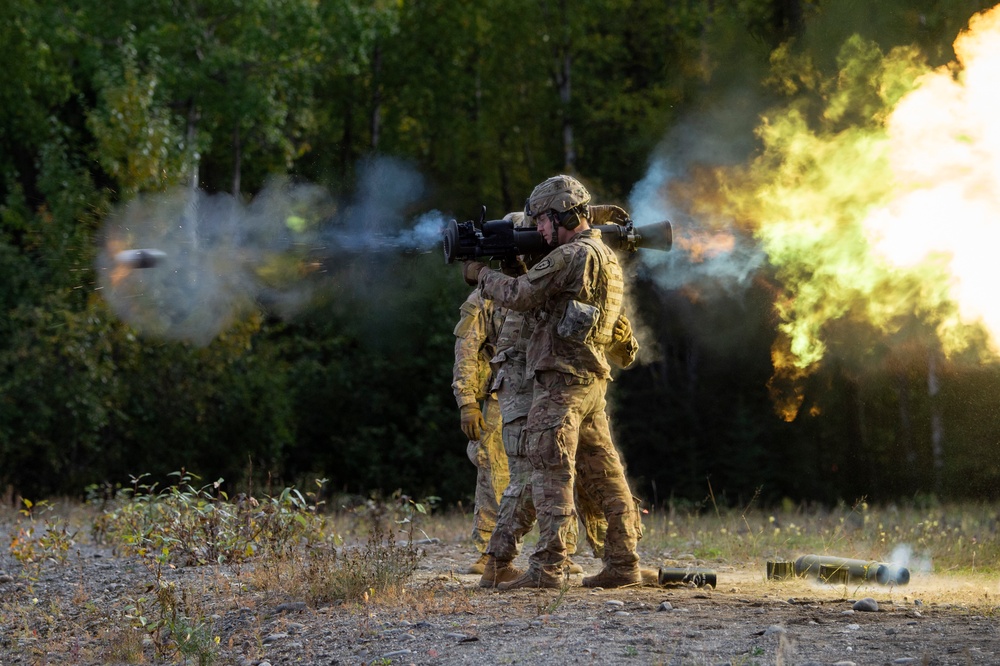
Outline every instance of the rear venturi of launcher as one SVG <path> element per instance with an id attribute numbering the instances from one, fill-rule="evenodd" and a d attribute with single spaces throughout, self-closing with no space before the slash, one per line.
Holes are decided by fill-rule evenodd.
<path id="1" fill-rule="evenodd" d="M 515 228 L 513 222 L 501 219 L 476 223 L 471 220 L 460 223 L 452 219 L 446 226 L 443 233 L 443 245 L 445 261 L 449 264 L 458 261 L 484 258 L 501 259 L 512 259 L 518 255 L 547 254 L 551 249 L 537 230 L 528 228 Z M 670 250 L 672 245 L 672 228 L 668 221 L 661 222 L 636 228 L 630 219 L 623 224 L 595 224 L 593 228 L 600 230 L 605 243 L 614 250 L 632 253 L 639 249 Z"/>

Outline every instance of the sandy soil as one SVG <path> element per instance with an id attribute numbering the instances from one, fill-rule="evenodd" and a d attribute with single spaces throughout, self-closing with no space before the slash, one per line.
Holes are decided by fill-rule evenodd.
<path id="1" fill-rule="evenodd" d="M 766 581 L 763 562 L 738 567 L 712 562 L 694 563 L 717 571 L 718 588 L 648 587 L 608 590 L 583 589 L 575 575 L 564 590 L 525 590 L 503 593 L 478 588 L 478 576 L 461 573 L 471 560 L 467 544 L 441 542 L 424 544 L 418 569 L 402 595 L 390 601 L 312 606 L 298 599 L 254 592 L 244 582 L 249 574 L 216 567 L 190 567 L 164 570 L 162 579 L 175 585 L 177 607 L 194 620 L 188 630 L 204 638 L 188 642 L 203 651 L 158 656 L 148 635 L 130 628 L 142 611 L 153 617 L 154 579 L 148 569 L 133 559 L 114 557 L 109 550 L 91 547 L 76 551 L 66 563 L 42 565 L 37 580 L 26 580 L 9 557 L 0 564 L 0 666 L 19 664 L 213 663 L 218 664 L 604 664 L 746 665 L 753 664 L 1000 664 L 1000 638 L 992 600 L 1000 590 L 994 580 L 915 573 L 906 587 L 822 585 L 809 581 Z M 867 597 L 877 602 L 877 610 L 852 610 L 856 602 Z M 590 574 L 599 570 L 600 562 L 584 557 L 577 559 Z M 645 566 L 660 564 L 644 555 Z"/>

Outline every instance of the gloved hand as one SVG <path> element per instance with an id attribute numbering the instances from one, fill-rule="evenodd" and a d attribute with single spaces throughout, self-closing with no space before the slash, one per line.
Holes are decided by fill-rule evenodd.
<path id="1" fill-rule="evenodd" d="M 625 224 L 629 219 L 628 213 L 622 208 L 615 205 L 604 204 L 600 205 L 590 205 L 589 210 L 591 217 L 590 224 L 593 225 L 607 224 L 611 223 L 616 224 Z"/>
<path id="2" fill-rule="evenodd" d="M 527 264 L 519 257 L 514 257 L 516 258 L 503 260 L 501 264 L 501 271 L 506 275 L 515 278 L 528 272 Z"/>
<path id="3" fill-rule="evenodd" d="M 463 277 L 467 284 L 474 286 L 478 285 L 479 274 L 484 269 L 489 268 L 486 264 L 476 261 L 465 261 L 463 264 Z"/>
<path id="4" fill-rule="evenodd" d="M 474 403 L 470 403 L 461 407 L 461 430 L 469 440 L 475 441 L 479 440 L 485 427 L 485 422 L 481 411 L 478 405 Z"/>
<path id="5" fill-rule="evenodd" d="M 631 339 L 633 335 L 631 324 L 625 314 L 622 312 L 616 322 L 613 331 L 613 339 L 617 342 L 625 342 Z"/>

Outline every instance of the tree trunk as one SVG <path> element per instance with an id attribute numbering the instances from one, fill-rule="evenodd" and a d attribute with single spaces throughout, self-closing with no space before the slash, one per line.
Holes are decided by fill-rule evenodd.
<path id="1" fill-rule="evenodd" d="M 353 122 L 354 106 L 352 102 L 352 96 L 348 95 L 344 95 L 343 116 L 343 127 L 342 138 L 340 144 L 340 173 L 348 173 L 350 164 L 353 162 Z M 350 80 L 352 84 L 357 82 L 353 76 Z"/>
<path id="2" fill-rule="evenodd" d="M 565 52 L 563 53 L 560 83 L 560 98 L 563 109 L 563 136 L 565 169 L 566 173 L 574 173 L 576 158 L 574 140 L 573 125 L 570 117 L 572 56 L 567 43 Z"/>
<path id="3" fill-rule="evenodd" d="M 232 189 L 232 193 L 234 197 L 238 198 L 240 194 L 241 180 L 242 150 L 241 137 L 239 123 L 238 121 L 234 129 L 233 140 L 234 159 Z"/>
<path id="4" fill-rule="evenodd" d="M 576 158 L 573 127 L 570 113 L 572 98 L 572 26 L 569 19 L 569 11 L 566 0 L 561 0 L 558 4 L 558 18 L 562 31 L 562 39 L 552 39 L 552 45 L 554 66 L 552 77 L 559 95 L 561 111 L 565 173 L 571 174 L 575 172 Z M 547 22 L 554 25 L 552 15 L 547 4 L 542 4 L 542 10 Z"/>
<path id="5" fill-rule="evenodd" d="M 908 376 L 904 366 L 896 371 L 899 418 L 899 429 L 896 435 L 896 450 L 897 458 L 889 461 L 902 471 L 902 487 L 897 488 L 895 492 L 903 492 L 914 489 L 919 481 L 917 473 L 917 458 L 913 438 L 910 391 Z"/>
<path id="6" fill-rule="evenodd" d="M 372 104 L 370 124 L 371 136 L 371 142 L 370 147 L 373 152 L 377 151 L 380 137 L 382 94 L 381 88 L 380 77 L 382 62 L 382 51 L 380 45 L 376 43 L 374 47 L 372 58 Z"/>
<path id="7" fill-rule="evenodd" d="M 937 373 L 937 356 L 933 350 L 929 353 L 928 362 L 928 391 L 931 414 L 931 444 L 933 479 L 932 486 L 935 493 L 940 493 L 942 489 L 944 464 L 943 439 L 943 424 L 938 396 L 939 384 Z"/>
<path id="8" fill-rule="evenodd" d="M 189 99 L 188 108 L 186 134 L 186 147 L 189 152 L 190 160 L 188 168 L 188 180 L 189 186 L 193 189 L 197 189 L 199 185 L 200 155 L 198 150 L 196 149 L 197 125 L 200 119 L 200 115 L 193 101 Z"/>

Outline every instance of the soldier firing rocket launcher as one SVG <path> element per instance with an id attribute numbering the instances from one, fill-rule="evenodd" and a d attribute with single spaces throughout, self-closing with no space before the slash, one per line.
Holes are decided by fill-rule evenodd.
<path id="1" fill-rule="evenodd" d="M 460 223 L 452 219 L 446 226 L 443 233 L 443 247 L 446 264 L 458 261 L 485 258 L 501 260 L 514 258 L 518 255 L 545 254 L 551 250 L 539 232 L 532 228 L 517 228 L 511 220 L 485 220 L 486 210 L 484 205 L 479 221 L 468 220 Z M 614 250 L 632 253 L 641 248 L 668 251 L 672 245 L 672 228 L 667 220 L 637 229 L 624 210 L 616 206 L 590 206 L 593 218 L 591 227 L 601 231 L 604 242 Z M 612 220 L 602 225 L 601 220 Z"/>

